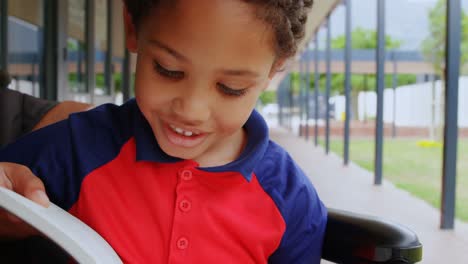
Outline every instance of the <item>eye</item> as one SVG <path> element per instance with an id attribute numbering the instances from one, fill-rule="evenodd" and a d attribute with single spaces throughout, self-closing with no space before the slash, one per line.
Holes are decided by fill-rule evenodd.
<path id="1" fill-rule="evenodd" d="M 217 85 L 218 87 L 225 95 L 230 96 L 235 96 L 237 97 L 242 96 L 247 93 L 247 88 L 241 89 L 234 89 L 227 86 L 221 83 L 218 83 Z"/>
<path id="2" fill-rule="evenodd" d="M 161 65 L 156 61 L 153 61 L 153 67 L 156 72 L 164 77 L 177 80 L 182 79 L 184 76 L 184 72 L 180 71 L 172 71 L 167 69 Z"/>

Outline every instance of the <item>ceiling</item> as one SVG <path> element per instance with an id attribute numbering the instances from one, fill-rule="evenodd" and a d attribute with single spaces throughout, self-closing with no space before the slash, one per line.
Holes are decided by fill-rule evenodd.
<path id="1" fill-rule="evenodd" d="M 303 43 L 302 41 L 299 51 L 305 47 L 306 42 L 307 43 L 314 39 L 313 38 L 314 34 L 317 30 L 324 22 L 326 18 L 334 9 L 338 5 L 343 1 L 341 0 L 314 0 L 313 6 L 309 12 L 307 21 L 306 26 L 306 32 Z"/>

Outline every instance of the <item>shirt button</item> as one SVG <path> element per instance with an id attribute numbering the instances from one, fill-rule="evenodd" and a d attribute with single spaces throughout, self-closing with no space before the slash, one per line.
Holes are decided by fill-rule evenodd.
<path id="1" fill-rule="evenodd" d="M 187 248 L 189 243 L 187 238 L 183 237 L 181 237 L 177 242 L 177 246 L 178 248 L 183 250 Z"/>
<path id="2" fill-rule="evenodd" d="M 187 200 L 183 200 L 179 203 L 179 207 L 181 211 L 186 212 L 190 211 L 191 207 L 191 202 Z"/>
<path id="3" fill-rule="evenodd" d="M 182 179 L 188 181 L 192 179 L 192 172 L 189 170 L 182 170 L 180 174 Z"/>

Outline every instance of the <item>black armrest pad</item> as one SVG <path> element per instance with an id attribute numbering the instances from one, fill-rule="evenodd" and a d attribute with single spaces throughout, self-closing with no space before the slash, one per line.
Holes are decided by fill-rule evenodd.
<path id="1" fill-rule="evenodd" d="M 422 246 L 415 233 L 407 228 L 393 222 L 377 218 L 329 208 L 328 211 L 328 220 L 323 247 L 322 258 L 331 261 L 338 263 L 416 263 L 422 259 Z"/>

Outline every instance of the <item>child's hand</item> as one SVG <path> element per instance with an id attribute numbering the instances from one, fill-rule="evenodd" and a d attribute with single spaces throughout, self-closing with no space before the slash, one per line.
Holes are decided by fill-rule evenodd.
<path id="1" fill-rule="evenodd" d="M 45 192 L 45 188 L 41 180 L 37 177 L 26 167 L 22 165 L 13 163 L 0 162 L 0 186 L 11 190 L 31 200 L 44 207 L 48 207 L 50 202 Z M 23 238 L 32 235 L 39 233 L 34 229 L 16 217 L 8 213 L 2 209 L 0 209 L 0 238 Z"/>

